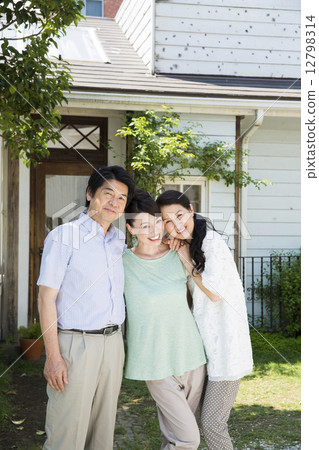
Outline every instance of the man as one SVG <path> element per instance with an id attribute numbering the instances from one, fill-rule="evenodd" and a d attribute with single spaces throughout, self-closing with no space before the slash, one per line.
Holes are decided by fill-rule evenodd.
<path id="1" fill-rule="evenodd" d="M 46 427 L 47 438 L 43 449 L 66 450 L 111 450 L 113 446 L 113 438 L 118 396 L 120 390 L 124 357 L 123 341 L 120 326 L 124 320 L 125 313 L 123 296 L 124 278 L 122 260 L 122 253 L 124 245 L 124 234 L 111 223 L 121 216 L 134 194 L 134 184 L 129 174 L 119 166 L 103 166 L 93 172 L 88 183 L 86 194 L 88 208 L 86 214 L 82 214 L 78 220 L 57 227 L 46 237 L 38 282 L 39 288 L 38 302 L 41 326 L 46 350 L 45 377 L 48 382 L 47 392 L 49 397 L 47 406 Z"/>

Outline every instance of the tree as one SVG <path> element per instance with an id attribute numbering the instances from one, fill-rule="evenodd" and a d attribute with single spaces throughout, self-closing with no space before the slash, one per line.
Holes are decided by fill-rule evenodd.
<path id="1" fill-rule="evenodd" d="M 153 111 L 147 110 L 142 113 L 137 113 L 128 115 L 127 125 L 118 130 L 117 135 L 131 140 L 131 148 L 128 154 L 126 164 L 127 168 L 132 170 L 134 179 L 138 187 L 146 190 L 155 197 L 160 193 L 166 177 L 173 181 L 177 178 L 183 178 L 190 173 L 190 169 L 199 169 L 206 178 L 212 180 L 224 180 L 227 186 L 233 184 L 242 187 L 252 183 L 259 189 L 261 184 L 267 185 L 271 182 L 267 180 L 253 180 L 246 171 L 232 169 L 236 156 L 236 150 L 222 141 L 211 143 L 203 141 L 203 137 L 189 129 L 180 130 L 180 116 L 170 108 L 163 106 L 164 110 L 163 114 L 157 114 Z"/>
<path id="2" fill-rule="evenodd" d="M 183 171 L 188 171 L 188 164 L 190 160 L 194 155 L 191 150 L 194 148 L 196 141 L 196 136 L 192 131 L 188 130 L 182 131 L 178 129 L 180 119 L 178 114 L 171 111 L 171 109 L 164 107 L 164 115 L 158 116 L 154 111 L 148 110 L 141 114 L 128 115 L 128 124 L 120 129 L 117 134 L 123 138 L 132 137 L 132 151 L 128 153 L 126 164 L 128 169 L 133 169 L 134 180 L 139 187 L 148 191 L 154 196 L 159 194 L 160 186 L 164 184 L 165 176 L 169 176 L 173 180 L 176 178 L 183 177 Z"/>
<path id="3" fill-rule="evenodd" d="M 47 141 L 61 138 L 59 130 L 60 114 L 56 107 L 67 101 L 65 94 L 69 89 L 72 79 L 69 68 L 67 63 L 61 60 L 49 58 L 48 53 L 50 45 L 56 45 L 57 38 L 66 32 L 66 28 L 72 24 L 77 25 L 81 17 L 82 1 L 74 0 L 32 0 L 28 1 L 2 0 L 0 6 L 0 32 L 1 40 L 0 63 L 0 130 L 5 142 L 10 149 L 14 157 L 21 157 L 28 166 L 49 155 L 47 148 Z M 24 43 L 21 50 L 16 44 L 18 41 Z"/>

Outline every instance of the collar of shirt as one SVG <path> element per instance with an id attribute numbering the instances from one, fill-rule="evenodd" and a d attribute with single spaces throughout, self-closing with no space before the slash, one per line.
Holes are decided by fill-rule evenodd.
<path id="1" fill-rule="evenodd" d="M 80 214 L 79 221 L 80 225 L 83 225 L 89 233 L 90 233 L 94 232 L 102 237 L 108 241 L 112 239 L 114 235 L 116 230 L 115 226 L 111 223 L 107 231 L 106 235 L 104 234 L 104 230 L 102 226 L 88 215 L 87 214 L 87 210 Z"/>

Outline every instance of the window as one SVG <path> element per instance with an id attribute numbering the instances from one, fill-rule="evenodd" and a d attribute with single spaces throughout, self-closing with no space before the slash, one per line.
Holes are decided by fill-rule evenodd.
<path id="1" fill-rule="evenodd" d="M 104 0 L 84 0 L 84 6 L 82 10 L 82 14 L 87 16 L 102 17 L 104 16 L 103 12 Z"/>
<path id="2" fill-rule="evenodd" d="M 200 213 L 204 213 L 206 210 L 206 182 L 205 180 L 201 181 L 198 177 L 187 177 L 186 179 L 174 182 L 167 180 L 167 183 L 163 185 L 163 191 L 172 189 L 185 193 L 189 199 L 191 204 L 193 205 L 194 211 Z"/>
<path id="3" fill-rule="evenodd" d="M 47 146 L 50 152 L 50 158 L 56 161 L 60 161 L 64 160 L 73 161 L 75 157 L 78 159 L 88 159 L 94 166 L 104 164 L 107 160 L 108 139 L 107 136 L 107 118 L 102 118 L 75 116 L 63 116 L 61 122 L 60 130 L 61 134 L 61 139 L 54 141 L 48 141 Z"/>
<path id="4" fill-rule="evenodd" d="M 105 53 L 101 43 L 97 36 L 94 28 L 84 27 L 75 27 L 71 26 L 67 28 L 65 35 L 59 37 L 56 42 L 58 47 L 51 45 L 49 51 L 49 55 L 59 58 L 60 56 L 67 61 L 89 61 L 109 63 L 110 61 Z"/>

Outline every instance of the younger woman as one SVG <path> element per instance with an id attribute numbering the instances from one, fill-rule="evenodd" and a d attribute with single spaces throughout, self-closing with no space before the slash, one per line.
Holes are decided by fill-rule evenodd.
<path id="1" fill-rule="evenodd" d="M 128 348 L 125 374 L 126 378 L 145 381 L 150 392 L 157 405 L 159 422 L 162 434 L 162 449 L 197 449 L 200 442 L 200 435 L 194 414 L 198 406 L 205 377 L 205 356 L 202 341 L 195 322 L 187 304 L 186 289 L 186 273 L 177 253 L 170 250 L 168 245 L 162 244 L 163 226 L 159 208 L 147 192 L 139 190 L 127 211 L 127 227 L 130 233 L 137 237 L 137 246 L 126 250 L 123 256 L 125 275 L 125 296 L 127 308 L 128 326 L 127 340 Z"/>
<path id="2" fill-rule="evenodd" d="M 157 202 L 161 209 L 164 225 L 170 237 L 185 241 L 179 248 L 178 253 L 191 278 L 190 287 L 193 292 L 193 313 L 203 340 L 208 361 L 207 365 L 208 379 L 201 415 L 201 423 L 205 441 L 209 450 L 229 450 L 233 449 L 227 426 L 229 415 L 237 394 L 241 377 L 250 373 L 253 365 L 245 299 L 241 282 L 232 255 L 223 239 L 215 230 L 211 222 L 195 213 L 187 197 L 180 192 L 169 190 L 159 196 Z"/>

